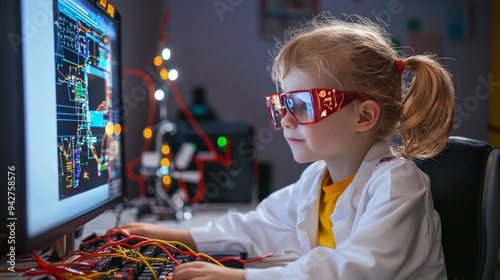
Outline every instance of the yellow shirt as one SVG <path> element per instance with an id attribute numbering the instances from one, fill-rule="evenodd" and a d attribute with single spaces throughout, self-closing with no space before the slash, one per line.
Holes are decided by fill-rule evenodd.
<path id="1" fill-rule="evenodd" d="M 352 181 L 356 174 L 354 174 L 343 180 L 337 183 L 333 183 L 329 174 L 326 174 L 322 184 L 322 188 L 319 207 L 319 220 L 318 227 L 317 242 L 319 246 L 325 246 L 335 248 L 335 241 L 332 229 L 332 223 L 330 217 L 335 207 L 337 201 L 340 196 L 347 187 Z"/>

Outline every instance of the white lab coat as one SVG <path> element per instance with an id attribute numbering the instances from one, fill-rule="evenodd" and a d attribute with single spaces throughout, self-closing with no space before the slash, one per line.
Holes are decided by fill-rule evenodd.
<path id="1" fill-rule="evenodd" d="M 339 198 L 331 217 L 336 245 L 336 249 L 321 246 L 317 246 L 318 209 L 321 186 L 320 180 L 325 170 L 325 164 L 321 161 L 313 163 L 303 172 L 298 181 L 273 193 L 259 204 L 255 210 L 245 213 L 230 212 L 203 227 L 192 228 L 190 231 L 199 251 L 230 250 L 245 250 L 251 258 L 273 252 L 274 257 L 260 262 L 269 266 L 273 262 L 279 265 L 263 269 L 247 268 L 245 273 L 246 279 L 334 279 L 351 280 L 368 279 L 372 280 L 421 279 L 430 280 L 447 278 L 441 244 L 441 230 L 439 216 L 433 207 L 428 176 L 419 170 L 411 160 L 393 157 L 387 142 L 377 142 L 368 152 L 353 181 Z"/>

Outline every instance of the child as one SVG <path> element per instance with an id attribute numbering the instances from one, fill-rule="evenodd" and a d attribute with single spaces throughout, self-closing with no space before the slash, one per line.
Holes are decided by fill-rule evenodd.
<path id="1" fill-rule="evenodd" d="M 286 42 L 280 45 L 272 69 L 273 78 L 285 93 L 266 96 L 272 122 L 277 128 L 281 128 L 297 162 L 312 162 L 296 182 L 273 193 L 248 214 L 228 213 L 204 227 L 193 228 L 188 231 L 169 229 L 142 223 L 132 223 L 119 228 L 133 234 L 183 242 L 199 251 L 230 250 L 246 251 L 251 258 L 270 253 L 287 265 L 260 269 L 253 268 L 239 269 L 226 268 L 203 262 L 184 263 L 175 270 L 174 279 L 447 279 L 441 240 L 440 219 L 433 206 L 428 177 L 415 166 L 412 159 L 432 157 L 439 154 L 452 130 L 454 91 L 449 73 L 431 56 L 418 55 L 402 58 L 392 47 L 389 35 L 380 27 L 364 18 L 356 16 L 341 20 L 324 15 L 313 20 L 306 26 L 292 32 Z M 414 75 L 410 87 L 406 88 L 402 80 L 402 73 Z M 401 146 L 397 147 L 387 140 L 396 135 L 400 136 Z"/>

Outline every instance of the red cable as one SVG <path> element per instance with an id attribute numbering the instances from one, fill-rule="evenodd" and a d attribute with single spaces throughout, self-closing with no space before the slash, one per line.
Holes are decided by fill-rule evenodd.
<path id="1" fill-rule="evenodd" d="M 217 259 L 217 261 L 222 262 L 234 261 L 246 264 L 262 260 L 263 259 L 268 258 L 273 256 L 273 254 L 266 254 L 252 259 L 246 260 L 240 259 L 242 258 L 232 257 L 227 257 L 219 259 Z"/>
<path id="2" fill-rule="evenodd" d="M 166 23 L 170 15 L 170 13 L 169 11 L 165 9 L 163 12 L 163 14 L 162 19 L 159 26 L 159 30 L 161 34 L 160 46 L 157 47 L 164 46 L 166 46 L 167 42 L 167 35 L 166 28 L 161 28 L 167 25 L 166 24 Z"/>

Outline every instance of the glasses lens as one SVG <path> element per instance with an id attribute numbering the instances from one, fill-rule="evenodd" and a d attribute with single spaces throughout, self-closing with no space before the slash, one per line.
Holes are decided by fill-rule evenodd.
<path id="1" fill-rule="evenodd" d="M 301 92 L 287 93 L 285 97 L 288 109 L 293 115 L 299 124 L 308 123 L 313 122 L 315 118 L 314 119 L 314 114 L 313 103 L 311 98 L 311 94 L 307 91 L 305 92 Z"/>
<path id="2" fill-rule="evenodd" d="M 281 122 L 283 110 L 283 106 L 282 105 L 280 95 L 276 94 L 266 97 L 266 98 L 268 109 L 270 113 L 272 122 L 275 127 L 281 127 Z"/>

